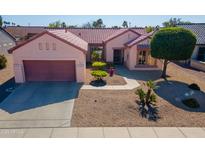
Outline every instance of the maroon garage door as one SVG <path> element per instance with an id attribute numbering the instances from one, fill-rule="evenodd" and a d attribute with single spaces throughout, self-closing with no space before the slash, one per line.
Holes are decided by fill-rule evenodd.
<path id="1" fill-rule="evenodd" d="M 23 61 L 26 81 L 74 81 L 76 80 L 75 75 L 75 61 L 54 61 L 36 60 L 25 60 L 27 61 Z"/>

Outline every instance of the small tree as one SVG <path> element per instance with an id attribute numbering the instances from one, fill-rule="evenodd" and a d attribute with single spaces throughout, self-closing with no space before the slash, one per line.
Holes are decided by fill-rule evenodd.
<path id="1" fill-rule="evenodd" d="M 156 100 L 156 96 L 153 92 L 153 90 L 157 88 L 154 82 L 150 80 L 150 81 L 147 82 L 146 85 L 148 89 L 146 92 L 142 89 L 136 89 L 138 90 L 134 93 L 137 95 L 138 95 L 140 100 L 139 105 L 140 105 L 139 109 L 140 113 L 142 116 L 143 117 L 149 117 L 147 118 L 154 120 L 152 119 L 156 119 L 156 109 L 154 108 Z"/>
<path id="2" fill-rule="evenodd" d="M 124 28 L 128 28 L 128 22 L 127 21 L 123 21 L 122 27 Z"/>
<path id="3" fill-rule="evenodd" d="M 4 55 L 0 55 L 0 69 L 2 69 L 6 67 L 7 60 L 5 56 Z"/>
<path id="4" fill-rule="evenodd" d="M 93 62 L 94 61 L 98 61 L 102 59 L 102 53 L 101 55 L 100 51 L 93 51 L 91 57 Z"/>
<path id="5" fill-rule="evenodd" d="M 158 31 L 154 36 L 151 41 L 151 56 L 155 58 L 164 59 L 164 64 L 162 73 L 161 77 L 164 78 L 166 78 L 166 71 L 169 61 L 174 60 L 186 60 L 190 58 L 193 52 L 196 42 L 196 36 L 190 31 L 189 30 L 178 27 L 174 27 L 170 28 L 164 28 Z"/>
<path id="6" fill-rule="evenodd" d="M 145 29 L 147 33 L 149 33 L 153 31 L 154 31 L 154 27 L 150 26 L 146 26 Z"/>

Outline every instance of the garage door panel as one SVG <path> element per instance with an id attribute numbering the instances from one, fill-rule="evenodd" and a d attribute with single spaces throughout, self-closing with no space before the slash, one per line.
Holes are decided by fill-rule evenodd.
<path id="1" fill-rule="evenodd" d="M 43 61 L 29 60 L 27 61 L 23 61 L 24 65 L 26 81 L 75 81 L 76 77 L 75 76 L 75 61 Z"/>

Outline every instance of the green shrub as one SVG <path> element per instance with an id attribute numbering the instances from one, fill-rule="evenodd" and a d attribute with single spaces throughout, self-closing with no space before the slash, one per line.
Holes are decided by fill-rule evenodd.
<path id="1" fill-rule="evenodd" d="M 98 70 L 100 70 L 105 69 L 103 68 L 107 65 L 106 64 L 105 62 L 101 62 L 97 61 L 92 63 L 92 67 L 93 67 Z"/>
<path id="2" fill-rule="evenodd" d="M 102 59 L 102 51 L 93 51 L 91 55 L 92 62 L 93 61 L 98 61 Z"/>
<path id="3" fill-rule="evenodd" d="M 188 98 L 190 99 L 186 99 L 182 100 L 182 103 L 188 107 L 193 108 L 199 108 L 200 106 L 198 102 L 195 98 Z"/>
<path id="4" fill-rule="evenodd" d="M 154 82 L 150 80 L 151 81 L 147 81 L 146 86 L 147 86 L 147 90 L 145 92 L 142 88 L 138 89 L 137 90 L 135 93 L 139 98 L 139 104 L 138 102 L 139 107 L 139 111 L 141 116 L 143 117 L 147 117 L 150 120 L 156 120 L 158 118 L 156 105 L 155 104 L 157 100 L 157 98 L 155 94 L 154 93 L 154 89 L 156 89 L 157 88 Z"/>
<path id="5" fill-rule="evenodd" d="M 95 70 L 91 72 L 91 75 L 95 77 L 97 81 L 98 80 L 102 80 L 102 78 L 107 76 L 109 74 L 105 71 L 99 70 Z"/>
<path id="6" fill-rule="evenodd" d="M 188 86 L 188 87 L 193 90 L 197 90 L 200 91 L 200 88 L 197 84 L 193 83 Z"/>
<path id="7" fill-rule="evenodd" d="M 2 69 L 6 67 L 7 60 L 5 56 L 4 55 L 0 55 L 0 69 Z"/>

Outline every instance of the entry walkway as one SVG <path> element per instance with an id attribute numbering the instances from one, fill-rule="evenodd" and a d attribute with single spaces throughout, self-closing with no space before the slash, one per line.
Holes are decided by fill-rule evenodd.
<path id="1" fill-rule="evenodd" d="M 71 127 L 69 128 L 39 128 L 17 129 L 0 129 L 0 138 L 24 138 L 76 138 L 205 138 L 205 128 L 197 127 L 81 127 L 79 128 L 75 127 Z"/>
<path id="2" fill-rule="evenodd" d="M 131 90 L 140 86 L 140 84 L 134 79 L 128 79 L 127 77 L 123 77 L 127 84 L 125 85 L 107 85 L 99 87 L 97 87 L 90 85 L 84 85 L 80 88 L 82 89 L 93 90 Z"/>

